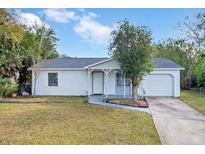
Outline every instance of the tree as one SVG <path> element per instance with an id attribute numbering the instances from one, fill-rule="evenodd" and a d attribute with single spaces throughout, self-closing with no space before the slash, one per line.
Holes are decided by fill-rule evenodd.
<path id="1" fill-rule="evenodd" d="M 60 54 L 56 51 L 58 50 L 52 50 L 51 54 L 50 52 L 47 58 L 49 59 L 60 58 Z"/>
<path id="2" fill-rule="evenodd" d="M 195 68 L 194 73 L 196 78 L 197 86 L 201 87 L 205 87 L 205 58 L 201 59 L 201 61 L 199 63 L 198 62 Z"/>
<path id="3" fill-rule="evenodd" d="M 195 67 L 196 63 L 197 64 L 201 57 L 199 56 L 204 53 L 205 53 L 205 11 L 203 11 L 198 13 L 193 17 L 186 17 L 183 23 L 179 23 L 181 24 L 178 26 L 180 31 L 184 34 L 186 42 L 190 43 L 192 46 L 192 56 L 190 60 L 190 67 L 187 73 L 187 75 L 189 78 L 193 75 L 190 73 L 192 73 L 191 69 Z M 190 85 L 189 86 L 190 88 Z"/>
<path id="4" fill-rule="evenodd" d="M 175 62 L 185 68 L 185 70 L 181 72 L 180 78 L 181 84 L 180 84 L 182 88 L 186 88 L 186 89 L 191 87 L 193 72 L 195 66 L 196 65 L 192 63 L 193 52 L 193 48 L 192 44 L 189 43 L 182 39 L 169 39 L 167 40 L 154 45 L 155 56 L 158 57 L 164 57 L 169 59 Z"/>
<path id="5" fill-rule="evenodd" d="M 4 9 L 0 9 L 0 74 L 5 78 L 13 78 L 18 82 L 18 86 L 19 92 L 25 84 L 30 83 L 31 79 L 31 75 L 30 71 L 26 70 L 32 65 L 32 54 L 30 54 L 31 48 L 33 51 L 34 44 L 38 40 L 34 38 L 40 37 L 40 28 L 36 25 L 33 26 L 35 27 L 28 27 L 25 25 L 20 24 L 20 22 L 18 22 L 18 13 L 15 11 Z M 43 49 L 41 57 L 54 58 L 59 57 L 59 55 L 56 49 L 56 44 L 54 43 L 58 40 L 55 38 L 55 34 L 53 30 L 50 30 L 48 35 L 47 33 L 47 37 L 48 36 L 44 42 L 47 42 L 42 46 L 47 47 Z M 48 49 L 50 54 L 46 55 L 45 56 L 45 52 L 46 54 Z"/>
<path id="6" fill-rule="evenodd" d="M 131 79 L 132 85 L 132 93 L 133 101 L 137 101 L 137 87 L 140 83 L 145 75 L 147 75 L 153 68 L 152 54 L 151 41 L 151 32 L 144 26 L 136 26 L 132 25 L 129 21 L 125 20 L 123 22 L 119 22 L 119 24 L 116 29 L 112 31 L 111 36 L 110 44 L 108 48 L 109 50 L 109 54 L 115 59 L 119 61 L 122 72 L 124 73 L 126 77 Z"/>
<path id="7" fill-rule="evenodd" d="M 17 81 L 17 77 L 16 74 L 18 70 L 21 66 L 21 55 L 19 54 L 19 50 L 20 50 L 18 46 L 13 44 L 13 42 L 12 40 L 5 37 L 1 35 L 0 36 L 0 74 L 4 76 L 9 78 L 14 77 Z"/>
<path id="8" fill-rule="evenodd" d="M 49 28 L 44 24 L 41 26 L 35 26 L 35 33 L 34 35 L 30 34 L 29 41 L 33 43 L 28 46 L 28 53 L 31 58 L 34 69 L 34 85 L 33 94 L 35 97 L 36 93 L 36 82 L 40 73 L 40 69 L 41 65 L 48 57 L 52 52 L 56 50 L 56 43 L 57 39 L 55 36 L 55 31 L 54 33 L 53 29 Z"/>
<path id="9" fill-rule="evenodd" d="M 193 52 L 194 56 L 193 57 L 193 62 L 195 59 L 194 55 L 195 56 L 199 55 L 197 54 L 205 53 L 205 11 L 203 11 L 198 13 L 193 17 L 186 17 L 184 21 L 178 25 L 179 29 L 183 34 L 184 32 L 185 40 L 189 42 L 193 45 Z"/>
<path id="10" fill-rule="evenodd" d="M 0 76 L 0 98 L 1 100 L 3 96 L 7 96 L 12 94 L 13 93 L 17 91 L 17 87 L 16 83 L 13 79 L 7 78 Z"/>
<path id="11" fill-rule="evenodd" d="M 0 74 L 4 76 L 5 77 L 11 78 L 14 77 L 17 81 L 17 76 L 16 76 L 18 72 L 17 71 L 21 66 L 21 55 L 20 50 L 21 52 L 19 45 L 24 35 L 24 30 L 23 26 L 22 26 L 16 22 L 11 13 L 9 12 L 5 9 L 0 9 Z"/>
<path id="12" fill-rule="evenodd" d="M 37 34 L 30 31 L 27 31 L 25 34 L 23 39 L 20 45 L 24 50 L 20 51 L 22 52 L 22 65 L 20 69 L 19 70 L 19 86 L 21 86 L 25 85 L 28 81 L 30 84 L 31 80 L 31 74 L 29 70 L 28 72 L 28 68 L 32 65 L 32 60 L 30 52 L 31 46 L 32 48 L 35 43 L 35 41 L 34 37 L 38 37 L 34 35 L 36 35 Z M 53 45 L 48 48 L 44 49 L 44 51 L 42 51 L 42 55 L 40 56 L 44 57 L 46 55 L 44 55 L 45 50 L 49 50 L 50 52 L 48 54 L 47 58 L 50 59 L 59 57 L 59 55 L 55 47 L 55 45 Z M 55 33 L 51 34 L 54 35 L 55 35 Z M 52 41 L 56 41 L 55 39 Z"/>
<path id="13" fill-rule="evenodd" d="M 62 58 L 69 58 L 71 57 L 65 54 L 63 54 L 59 56 Z"/>
<path id="14" fill-rule="evenodd" d="M 24 31 L 24 27 L 23 27 L 17 22 L 16 21 L 14 17 L 15 16 L 14 14 L 16 13 L 11 13 L 6 9 L 4 9 L 0 8 L 0 35 L 6 37 L 4 38 L 11 39 L 14 45 L 15 44 L 19 44 L 21 41 L 23 37 Z"/>

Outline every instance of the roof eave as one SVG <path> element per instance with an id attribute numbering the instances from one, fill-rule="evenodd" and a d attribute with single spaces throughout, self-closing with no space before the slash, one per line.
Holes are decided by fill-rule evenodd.
<path id="1" fill-rule="evenodd" d="M 179 68 L 154 68 L 154 70 L 184 70 L 186 69 L 181 67 Z"/>
<path id="2" fill-rule="evenodd" d="M 76 70 L 86 70 L 83 68 L 40 68 L 40 71 L 63 71 Z M 28 68 L 28 70 L 32 70 L 31 71 L 35 69 L 33 68 Z"/>

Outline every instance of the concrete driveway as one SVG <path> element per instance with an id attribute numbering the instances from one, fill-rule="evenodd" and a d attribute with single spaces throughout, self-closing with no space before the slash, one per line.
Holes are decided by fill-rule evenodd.
<path id="1" fill-rule="evenodd" d="M 162 144 L 205 144 L 205 116 L 204 116 L 186 104 L 182 101 L 178 99 L 170 97 L 147 97 L 146 99 L 149 103 L 150 104 L 150 108 L 156 128 L 162 142 Z"/>

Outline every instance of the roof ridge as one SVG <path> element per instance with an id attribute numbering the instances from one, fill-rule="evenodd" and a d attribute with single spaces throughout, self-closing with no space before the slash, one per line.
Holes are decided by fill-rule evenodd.
<path id="1" fill-rule="evenodd" d="M 45 60 L 50 60 L 63 59 L 110 59 L 110 57 L 68 57 L 64 58 L 57 58 L 47 59 Z"/>
<path id="2" fill-rule="evenodd" d="M 96 58 L 100 59 L 111 58 L 109 57 L 69 57 L 71 58 L 75 59 L 73 58 L 80 59 L 86 59 L 90 58 L 95 59 Z"/>

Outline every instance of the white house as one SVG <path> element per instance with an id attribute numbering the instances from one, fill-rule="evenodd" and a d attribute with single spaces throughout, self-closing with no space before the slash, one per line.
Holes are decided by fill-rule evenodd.
<path id="1" fill-rule="evenodd" d="M 68 96 L 70 95 L 75 96 L 86 95 L 103 94 L 107 96 L 109 95 L 113 95 L 130 96 L 132 92 L 131 90 L 132 85 L 129 79 L 125 79 L 123 74 L 120 71 L 120 67 L 118 62 L 110 58 L 66 58 L 62 59 L 51 59 L 47 60 L 41 65 L 40 74 L 37 80 L 36 85 L 36 95 L 55 95 Z M 155 67 L 153 71 L 149 75 L 145 76 L 141 84 L 138 88 L 139 95 L 152 96 L 167 96 L 180 97 L 180 70 L 184 70 L 181 66 L 165 58 L 161 58 L 159 59 L 154 59 L 153 62 Z M 32 92 L 33 94 L 34 82 L 34 76 L 33 67 L 29 68 L 29 70 L 32 70 Z"/>

